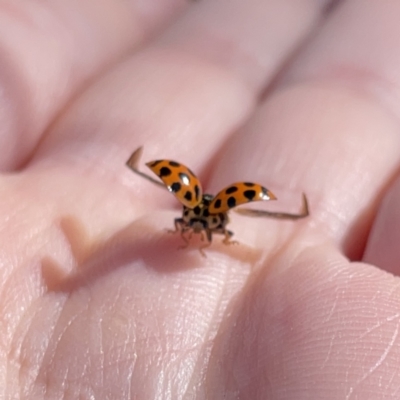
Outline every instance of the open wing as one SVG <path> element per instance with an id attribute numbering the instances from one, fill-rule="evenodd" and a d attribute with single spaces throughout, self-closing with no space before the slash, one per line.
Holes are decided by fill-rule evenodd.
<path id="1" fill-rule="evenodd" d="M 299 213 L 275 212 L 271 212 L 263 210 L 248 209 L 244 208 L 235 210 L 238 214 L 254 217 L 265 217 L 281 219 L 288 219 L 295 220 L 307 217 L 309 214 L 309 207 L 307 198 L 304 192 L 302 196 L 303 201 L 302 208 Z"/>

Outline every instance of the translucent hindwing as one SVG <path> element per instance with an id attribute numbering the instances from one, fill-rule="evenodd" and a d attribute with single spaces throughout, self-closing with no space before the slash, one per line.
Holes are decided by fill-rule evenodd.
<path id="1" fill-rule="evenodd" d="M 170 192 L 172 192 L 183 205 L 191 209 L 195 207 L 201 202 L 202 196 L 202 188 L 198 179 L 191 170 L 182 164 L 171 160 L 158 160 L 145 163 L 162 181 L 166 186 Z"/>
<path id="2" fill-rule="evenodd" d="M 239 182 L 230 185 L 219 192 L 213 199 L 209 207 L 210 214 L 213 214 L 226 212 L 235 207 L 249 202 L 273 200 L 276 199 L 275 195 L 267 189 L 259 184 L 250 182 Z"/>

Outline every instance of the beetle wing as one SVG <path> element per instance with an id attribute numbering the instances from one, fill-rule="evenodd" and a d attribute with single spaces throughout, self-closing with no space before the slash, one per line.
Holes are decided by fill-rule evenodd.
<path id="1" fill-rule="evenodd" d="M 280 219 L 288 219 L 295 220 L 307 217 L 310 214 L 309 209 L 308 201 L 306 196 L 303 192 L 302 198 L 303 202 L 301 211 L 299 213 L 277 212 L 273 212 L 264 210 L 248 209 L 242 209 L 234 210 L 238 213 L 242 215 L 254 217 L 264 217 Z"/>
<path id="2" fill-rule="evenodd" d="M 194 208 L 201 202 L 202 196 L 202 188 L 199 180 L 190 169 L 180 163 L 170 160 L 157 160 L 146 163 L 146 164 L 162 181 L 170 192 L 174 194 L 179 201 L 185 206 L 189 208 Z"/>
<path id="3" fill-rule="evenodd" d="M 144 173 L 139 170 L 139 163 L 141 156 L 143 152 L 143 146 L 141 146 L 135 150 L 131 155 L 126 164 L 133 172 L 146 179 L 154 184 L 163 188 L 166 189 L 166 187 L 163 183 Z"/>
<path id="4" fill-rule="evenodd" d="M 249 202 L 258 201 L 264 201 L 276 199 L 275 195 L 270 191 L 261 185 L 256 183 L 248 182 L 239 182 L 228 186 L 219 192 L 213 199 L 209 207 L 209 213 L 214 214 L 222 212 L 226 212 L 235 207 Z"/>

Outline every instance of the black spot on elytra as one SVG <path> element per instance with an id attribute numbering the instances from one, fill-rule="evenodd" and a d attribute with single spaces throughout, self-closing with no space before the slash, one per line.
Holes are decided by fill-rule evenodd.
<path id="1" fill-rule="evenodd" d="M 229 208 L 232 208 L 236 206 L 236 201 L 235 197 L 232 196 L 228 198 L 227 203 Z"/>
<path id="2" fill-rule="evenodd" d="M 201 214 L 201 210 L 199 206 L 196 206 L 193 210 L 193 212 L 196 214 L 194 215 L 199 215 Z"/>
<path id="3" fill-rule="evenodd" d="M 175 182 L 170 186 L 170 190 L 175 193 L 179 191 L 181 188 L 181 184 L 179 182 Z"/>
<path id="4" fill-rule="evenodd" d="M 173 161 L 169 161 L 169 165 L 173 167 L 180 167 L 180 164 L 177 162 Z"/>
<path id="5" fill-rule="evenodd" d="M 230 186 L 232 187 L 227 188 L 225 192 L 227 194 L 231 194 L 237 191 L 239 189 L 235 186 Z"/>
<path id="6" fill-rule="evenodd" d="M 218 222 L 218 220 L 215 216 L 214 218 L 213 216 L 212 221 L 214 224 Z"/>
<path id="7" fill-rule="evenodd" d="M 217 209 L 221 207 L 221 200 L 219 199 L 218 198 L 215 202 L 214 207 Z"/>
<path id="8" fill-rule="evenodd" d="M 189 185 L 190 183 L 190 178 L 187 174 L 183 173 L 179 173 L 179 177 L 181 181 L 184 185 Z"/>
<path id="9" fill-rule="evenodd" d="M 160 170 L 159 175 L 161 177 L 163 177 L 171 175 L 172 172 L 170 168 L 166 167 L 162 167 Z"/>
<path id="10" fill-rule="evenodd" d="M 195 185 L 194 189 L 195 195 L 195 199 L 198 201 L 199 200 L 200 190 L 199 186 L 197 185 Z"/>
<path id="11" fill-rule="evenodd" d="M 190 191 L 186 191 L 185 196 L 184 194 L 184 198 L 188 201 L 191 201 L 192 199 L 192 193 Z"/>
<path id="12" fill-rule="evenodd" d="M 184 209 L 184 214 L 186 217 L 189 213 L 189 209 Z"/>
<path id="13" fill-rule="evenodd" d="M 250 182 L 243 182 L 244 185 L 248 187 L 252 187 L 256 185 L 255 184 Z"/>
<path id="14" fill-rule="evenodd" d="M 209 215 L 209 210 L 208 209 L 204 209 L 203 213 L 203 217 L 208 217 Z"/>
<path id="15" fill-rule="evenodd" d="M 254 190 L 247 190 L 243 192 L 243 194 L 249 201 L 253 200 L 256 195 L 256 191 Z"/>

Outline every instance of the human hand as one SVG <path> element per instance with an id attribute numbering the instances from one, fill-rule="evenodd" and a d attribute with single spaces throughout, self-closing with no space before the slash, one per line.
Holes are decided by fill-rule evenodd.
<path id="1" fill-rule="evenodd" d="M 397 107 L 400 62 L 398 18 L 400 7 L 396 2 L 343 2 L 327 10 L 329 2 L 200 0 L 191 4 L 183 1 L 105 2 L 48 3 L 3 1 L 0 6 L 1 165 L 4 172 L 1 178 L 1 371 L 0 398 L 93 399 L 398 399 L 400 386 L 399 339 L 400 292 L 397 275 L 399 262 L 399 141 Z M 224 246 L 216 236 L 204 259 L 197 250 L 196 240 L 187 250 L 177 250 L 181 238 L 164 233 L 173 225 L 175 198 L 128 171 L 124 162 L 138 145 L 145 145 L 144 161 L 161 158 L 179 160 L 196 172 L 209 193 L 241 179 L 260 182 L 275 193 L 279 201 L 266 205 L 269 210 L 298 211 L 303 190 L 310 200 L 311 216 L 298 222 L 248 218 L 232 213 L 231 228 L 240 246 Z"/>

